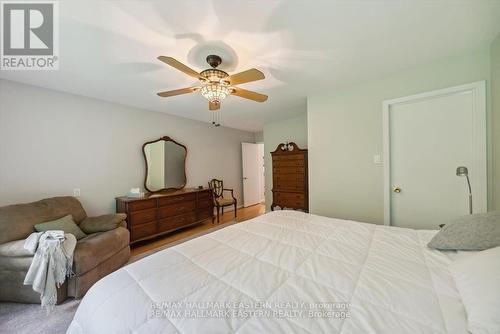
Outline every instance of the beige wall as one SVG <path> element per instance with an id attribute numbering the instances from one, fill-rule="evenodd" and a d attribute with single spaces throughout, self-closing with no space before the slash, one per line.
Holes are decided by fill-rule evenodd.
<path id="1" fill-rule="evenodd" d="M 187 146 L 187 177 L 189 186 L 207 185 L 208 180 L 214 177 L 224 179 L 226 187 L 235 188 L 235 194 L 241 204 L 242 177 L 241 172 L 241 142 L 252 142 L 255 138 L 253 133 L 225 128 L 215 128 L 209 124 L 92 99 L 12 82 L 0 79 L 0 205 L 31 201 L 55 195 L 72 195 L 73 188 L 81 188 L 81 201 L 90 214 L 114 212 L 114 197 L 126 194 L 131 187 L 143 187 L 144 165 L 141 147 L 144 142 L 167 135 Z"/>
<path id="2" fill-rule="evenodd" d="M 399 72 L 395 75 L 385 78 L 342 89 L 331 89 L 324 93 L 312 95 L 308 99 L 308 132 L 310 209 L 312 213 L 381 224 L 383 220 L 383 164 L 373 164 L 374 154 L 382 154 L 382 101 L 390 99 L 482 80 L 486 80 L 489 94 L 490 82 L 489 47 L 463 56 L 446 59 L 423 66 Z M 489 172 L 491 176 L 491 159 Z"/>
<path id="3" fill-rule="evenodd" d="M 498 35 L 491 47 L 491 79 L 492 87 L 491 85 L 492 107 L 492 139 L 493 161 L 493 199 L 492 208 L 496 210 L 500 210 L 500 35 Z"/>
<path id="4" fill-rule="evenodd" d="M 254 137 L 255 143 L 263 143 L 264 141 L 264 135 L 263 131 L 258 132 L 254 133 Z"/>
<path id="5" fill-rule="evenodd" d="M 263 136 L 264 142 L 265 182 L 265 190 L 266 210 L 269 210 L 272 203 L 272 161 L 270 152 L 274 151 L 280 143 L 287 142 L 294 142 L 301 148 L 307 148 L 308 144 L 307 135 L 307 116 L 305 112 L 304 115 L 297 117 L 281 121 L 269 123 L 264 126 Z"/>

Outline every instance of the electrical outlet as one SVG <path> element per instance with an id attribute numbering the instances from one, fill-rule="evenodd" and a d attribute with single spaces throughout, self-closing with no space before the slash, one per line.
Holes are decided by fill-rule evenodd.
<path id="1" fill-rule="evenodd" d="M 76 197 L 80 197 L 81 195 L 81 193 L 80 188 L 77 188 L 73 189 L 73 196 Z"/>

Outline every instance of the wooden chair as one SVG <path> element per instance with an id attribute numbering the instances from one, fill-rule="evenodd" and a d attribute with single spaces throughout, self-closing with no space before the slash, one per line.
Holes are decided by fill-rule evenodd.
<path id="1" fill-rule="evenodd" d="M 237 201 L 234 196 L 233 189 L 224 188 L 222 180 L 212 179 L 208 184 L 211 189 L 213 189 L 214 206 L 217 208 L 217 223 L 219 223 L 219 212 L 221 208 L 224 215 L 224 207 L 234 205 L 234 216 L 236 219 L 237 213 Z M 224 197 L 224 191 L 230 192 L 231 198 Z"/>

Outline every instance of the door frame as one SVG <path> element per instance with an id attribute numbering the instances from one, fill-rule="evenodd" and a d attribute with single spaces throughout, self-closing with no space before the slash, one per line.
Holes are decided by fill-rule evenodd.
<path id="1" fill-rule="evenodd" d="M 383 146 L 384 194 L 384 225 L 391 225 L 391 197 L 390 144 L 390 115 L 391 107 L 395 105 L 415 102 L 421 100 L 431 99 L 442 96 L 453 95 L 464 92 L 471 92 L 473 97 L 473 140 L 474 154 L 473 159 L 474 163 L 471 169 L 471 178 L 473 181 L 473 188 L 475 207 L 480 206 L 483 212 L 487 210 L 487 140 L 486 113 L 486 81 L 479 81 L 471 83 L 438 90 L 383 101 Z"/>

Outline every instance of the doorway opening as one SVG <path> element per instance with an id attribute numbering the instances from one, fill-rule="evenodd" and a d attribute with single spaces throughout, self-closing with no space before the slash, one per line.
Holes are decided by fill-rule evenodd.
<path id="1" fill-rule="evenodd" d="M 265 179 L 264 175 L 265 171 L 264 160 L 264 143 L 242 143 L 242 165 L 243 187 L 243 206 L 247 207 L 259 204 L 265 203 Z"/>

